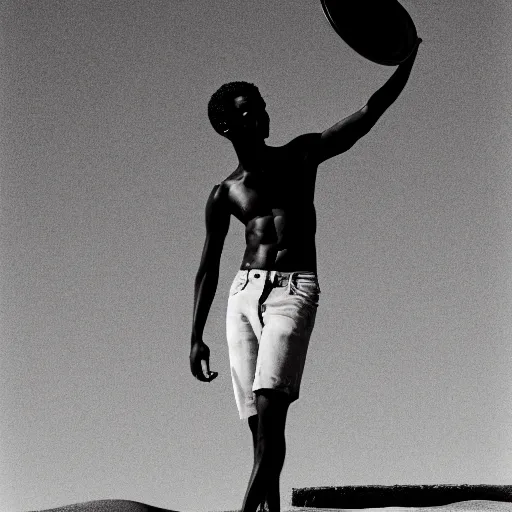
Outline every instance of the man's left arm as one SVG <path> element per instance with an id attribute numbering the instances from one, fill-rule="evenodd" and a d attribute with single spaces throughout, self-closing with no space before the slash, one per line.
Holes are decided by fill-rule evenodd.
<path id="1" fill-rule="evenodd" d="M 323 132 L 320 137 L 315 156 L 318 163 L 325 161 L 348 150 L 362 137 L 368 133 L 382 115 L 396 100 L 404 88 L 408 80 L 422 40 L 418 38 L 416 45 L 408 58 L 400 64 L 394 73 L 383 86 L 372 95 L 364 107 L 353 114 L 343 119 Z"/>

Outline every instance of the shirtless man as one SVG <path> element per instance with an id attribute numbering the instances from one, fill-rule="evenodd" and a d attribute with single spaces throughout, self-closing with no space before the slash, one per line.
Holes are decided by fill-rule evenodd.
<path id="1" fill-rule="evenodd" d="M 209 99 L 208 114 L 214 129 L 232 142 L 239 161 L 237 169 L 211 191 L 206 207 L 206 238 L 199 268 L 196 276 L 190 358 L 191 373 L 200 381 L 210 382 L 218 375 L 209 368 L 210 350 L 203 340 L 203 330 L 217 288 L 220 259 L 232 215 L 245 225 L 246 246 L 240 268 L 230 289 L 226 322 L 230 364 L 235 397 L 241 419 L 247 419 L 252 434 L 254 453 L 254 464 L 243 503 L 242 512 L 254 512 L 265 500 L 270 512 L 280 512 L 279 480 L 285 457 L 285 421 L 290 403 L 297 399 L 309 340 L 314 323 L 319 296 L 315 240 L 316 218 L 313 200 L 317 168 L 320 163 L 346 151 L 371 129 L 386 109 L 398 98 L 408 79 L 422 39 L 418 39 L 414 50 L 380 89 L 373 94 L 365 106 L 321 133 L 304 134 L 281 147 L 266 146 L 265 141 L 269 134 L 269 119 L 265 104 L 256 86 L 243 82 L 226 83 Z"/>

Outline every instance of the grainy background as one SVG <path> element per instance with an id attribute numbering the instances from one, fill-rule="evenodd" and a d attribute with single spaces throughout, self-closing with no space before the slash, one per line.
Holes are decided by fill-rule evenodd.
<path id="1" fill-rule="evenodd" d="M 336 36 L 321 12 L 319 1 L 223 0 L 1 0 L 0 5 L 0 156 L 2 193 L 0 399 L 0 511 L 19 512 L 97 499 L 120 498 L 183 511 L 236 509 L 240 504 L 251 467 L 251 445 L 248 427 L 239 421 L 232 393 L 224 334 L 225 296 L 243 253 L 242 226 L 233 222 L 223 258 L 219 291 L 211 312 L 205 339 L 212 349 L 212 368 L 221 374 L 213 384 L 203 385 L 189 374 L 188 357 L 193 282 L 203 242 L 205 201 L 210 189 L 236 167 L 234 150 L 209 127 L 205 108 L 211 93 L 225 81 L 240 79 L 256 82 L 267 102 L 271 120 L 270 144 L 281 145 L 300 133 L 323 130 L 363 105 L 394 70 L 361 59 Z M 510 483 L 512 479 L 512 309 L 511 192 L 512 5 L 509 0 L 404 1 L 424 40 L 407 89 L 371 133 L 349 152 L 320 166 L 317 192 L 319 264 L 322 297 L 299 402 L 291 408 L 288 427 L 288 456 L 282 479 L 284 498 L 294 486 L 438 483 Z"/>

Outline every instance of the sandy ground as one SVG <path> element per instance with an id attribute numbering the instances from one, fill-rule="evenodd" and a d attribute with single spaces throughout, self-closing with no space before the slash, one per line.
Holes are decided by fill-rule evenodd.
<path id="1" fill-rule="evenodd" d="M 512 512 L 512 502 L 477 500 L 470 500 L 441 506 L 427 507 L 392 507 L 357 509 L 324 509 L 301 507 L 285 507 L 282 512 L 359 512 L 363 510 L 367 512 Z M 175 512 L 137 502 L 124 500 L 100 500 L 69 505 L 38 512 Z"/>

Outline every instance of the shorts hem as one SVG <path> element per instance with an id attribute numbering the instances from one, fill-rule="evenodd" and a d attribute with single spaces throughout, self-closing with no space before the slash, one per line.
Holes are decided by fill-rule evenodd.
<path id="1" fill-rule="evenodd" d="M 298 392 L 294 391 L 281 387 L 265 386 L 261 385 L 256 388 L 253 388 L 253 393 L 257 393 L 265 390 L 272 391 L 284 394 L 288 396 L 290 400 L 290 402 L 294 401 L 298 398 L 299 394 Z"/>
<path id="2" fill-rule="evenodd" d="M 257 411 L 255 406 L 253 407 L 248 407 L 243 411 L 239 411 L 239 416 L 241 421 L 246 420 L 250 417 L 257 415 Z"/>

